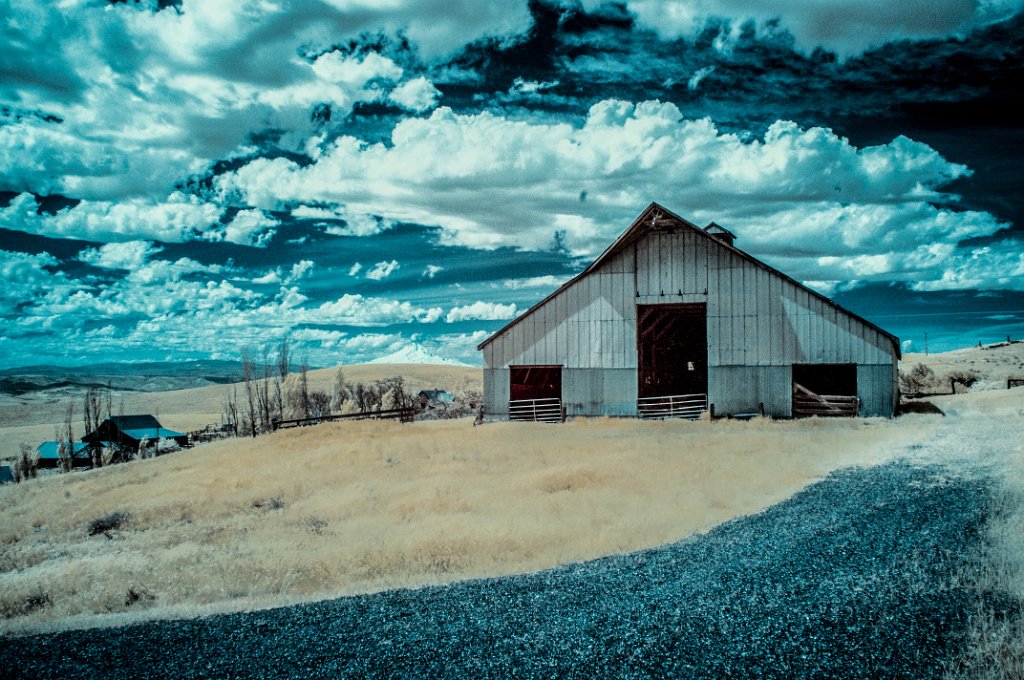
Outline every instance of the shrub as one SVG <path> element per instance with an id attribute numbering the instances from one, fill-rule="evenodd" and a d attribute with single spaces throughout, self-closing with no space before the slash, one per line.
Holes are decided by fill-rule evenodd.
<path id="1" fill-rule="evenodd" d="M 277 510 L 285 508 L 285 503 L 278 497 L 268 499 L 258 499 L 252 502 L 252 506 L 254 509 L 261 510 Z"/>
<path id="2" fill-rule="evenodd" d="M 919 394 L 934 383 L 935 379 L 935 375 L 933 370 L 923 364 L 919 363 L 913 367 L 909 373 L 899 371 L 899 383 L 900 391 L 905 394 Z"/>
<path id="3" fill-rule="evenodd" d="M 91 521 L 88 526 L 88 536 L 94 536 L 100 534 L 110 534 L 108 533 L 119 529 L 128 521 L 130 517 L 129 513 L 125 512 L 117 511 Z"/>
<path id="4" fill-rule="evenodd" d="M 974 371 L 970 370 L 956 370 L 948 374 L 948 380 L 962 385 L 969 388 L 976 383 L 980 379 L 980 375 Z"/>
<path id="5" fill-rule="evenodd" d="M 19 447 L 19 455 L 14 461 L 12 468 L 12 472 L 17 483 L 37 476 L 38 464 L 38 455 L 37 451 L 27 444 L 21 443 Z"/>

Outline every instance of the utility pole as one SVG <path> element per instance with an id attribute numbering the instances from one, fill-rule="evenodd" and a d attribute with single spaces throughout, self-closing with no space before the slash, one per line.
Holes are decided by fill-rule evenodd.
<path id="1" fill-rule="evenodd" d="M 926 356 L 929 354 L 928 349 L 928 334 L 926 331 L 924 335 L 925 354 Z"/>

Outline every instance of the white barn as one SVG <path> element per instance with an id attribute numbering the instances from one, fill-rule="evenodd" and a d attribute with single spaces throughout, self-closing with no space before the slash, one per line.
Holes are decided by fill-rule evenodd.
<path id="1" fill-rule="evenodd" d="M 769 416 L 834 415 L 893 416 L 898 401 L 897 362 L 900 355 L 899 339 L 735 247 L 733 234 L 713 223 L 703 230 L 653 202 L 601 256 L 574 278 L 480 344 L 484 370 L 484 411 L 494 417 L 526 413 L 528 418 L 548 404 L 569 416 L 693 415 L 707 407 L 719 416 L 762 412 Z"/>

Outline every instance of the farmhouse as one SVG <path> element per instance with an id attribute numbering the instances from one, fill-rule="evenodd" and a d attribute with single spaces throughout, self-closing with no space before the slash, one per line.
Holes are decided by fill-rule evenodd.
<path id="1" fill-rule="evenodd" d="M 172 439 L 177 445 L 185 446 L 188 442 L 188 435 L 163 428 L 156 418 L 151 415 L 131 415 L 127 416 L 114 416 L 103 421 L 96 430 L 82 437 L 83 442 L 91 442 L 108 441 L 119 447 L 137 451 L 142 441 L 157 442 L 163 439 Z"/>
<path id="2" fill-rule="evenodd" d="M 567 416 L 694 416 L 709 408 L 717 415 L 765 414 L 774 417 L 833 415 L 892 416 L 898 400 L 897 367 L 899 339 L 737 248 L 732 233 L 713 223 L 702 229 L 653 202 L 605 252 L 581 273 L 479 345 L 484 365 L 484 407 L 487 415 L 544 419 L 557 409 Z"/>

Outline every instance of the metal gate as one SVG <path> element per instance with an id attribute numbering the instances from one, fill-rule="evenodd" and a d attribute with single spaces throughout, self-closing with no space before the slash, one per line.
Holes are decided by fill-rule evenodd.
<path id="1" fill-rule="evenodd" d="M 651 397 L 643 397 L 638 399 L 638 417 L 642 419 L 663 418 L 679 418 L 695 420 L 700 418 L 702 413 L 708 411 L 708 400 L 706 394 L 688 394 Z"/>
<path id="2" fill-rule="evenodd" d="M 564 420 L 562 405 L 560 398 L 540 398 L 538 399 L 529 399 L 513 400 L 509 402 L 509 420 L 518 421 L 558 423 Z"/>

